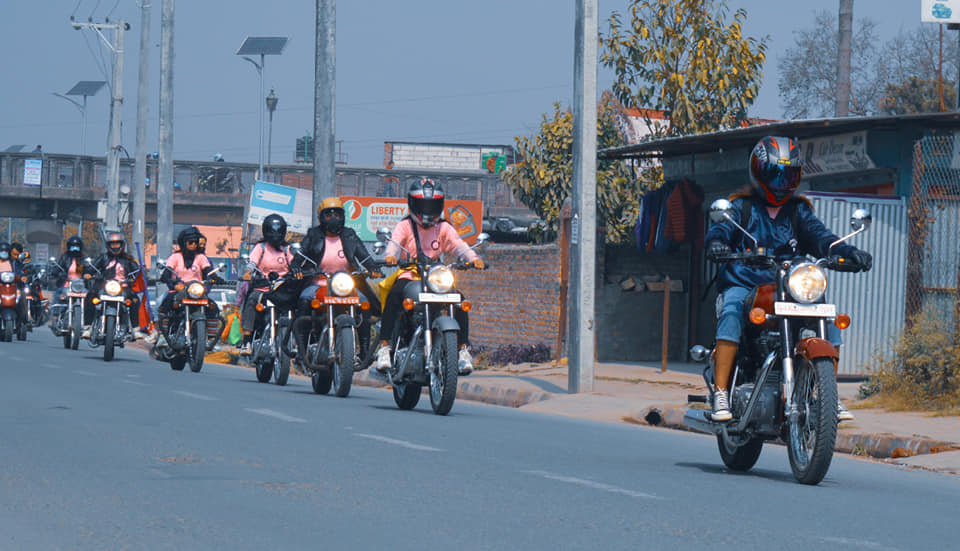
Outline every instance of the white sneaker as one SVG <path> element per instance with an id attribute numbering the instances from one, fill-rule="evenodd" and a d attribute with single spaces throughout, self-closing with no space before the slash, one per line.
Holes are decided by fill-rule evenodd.
<path id="1" fill-rule="evenodd" d="M 81 337 L 85 339 L 89 339 L 92 335 L 92 331 L 91 327 L 88 326 L 83 329 L 82 335 Z"/>
<path id="2" fill-rule="evenodd" d="M 390 369 L 392 364 L 391 359 L 391 352 L 389 346 L 380 346 L 377 352 L 377 359 L 374 367 L 378 372 L 383 373 Z"/>
<path id="3" fill-rule="evenodd" d="M 241 345 L 239 351 L 239 355 L 244 356 L 248 356 L 252 355 L 252 343 L 248 342 Z"/>
<path id="4" fill-rule="evenodd" d="M 726 390 L 718 390 L 714 393 L 713 402 L 712 420 L 717 421 L 728 421 L 732 419 L 732 415 L 729 410 L 728 397 Z"/>
<path id="5" fill-rule="evenodd" d="M 469 375 L 473 370 L 472 358 L 467 348 L 462 348 L 459 350 L 458 361 L 458 375 Z"/>
<path id="6" fill-rule="evenodd" d="M 843 404 L 838 397 L 837 405 L 838 411 L 837 417 L 839 422 L 848 421 L 854 421 L 854 416 Z"/>
<path id="7" fill-rule="evenodd" d="M 133 338 L 136 340 L 142 339 L 145 340 L 149 338 L 149 335 L 143 332 L 139 329 L 135 329 L 132 333 Z"/>

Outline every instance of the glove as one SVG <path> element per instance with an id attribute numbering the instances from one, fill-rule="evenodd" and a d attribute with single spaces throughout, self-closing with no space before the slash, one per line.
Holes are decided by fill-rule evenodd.
<path id="1" fill-rule="evenodd" d="M 872 268 L 872 255 L 857 248 L 851 247 L 841 255 L 842 259 L 837 262 L 846 265 L 844 271 L 849 271 L 854 272 L 861 271 L 866 272 Z"/>
<path id="2" fill-rule="evenodd" d="M 711 240 L 706 247 L 706 257 L 713 262 L 717 262 L 717 259 L 733 252 L 729 245 L 719 240 Z"/>
<path id="3" fill-rule="evenodd" d="M 297 266 L 291 266 L 289 270 L 289 272 L 295 279 L 300 280 L 303 278 L 303 275 L 301 267 Z"/>
<path id="4" fill-rule="evenodd" d="M 393 256 L 386 256 L 384 260 L 385 265 L 394 266 L 397 264 L 397 258 Z"/>
<path id="5" fill-rule="evenodd" d="M 240 278 L 244 281 L 250 281 L 251 279 L 251 273 L 248 269 L 247 272 L 246 270 Z"/>
<path id="6" fill-rule="evenodd" d="M 384 274 L 379 270 L 375 269 L 369 272 L 369 277 L 375 279 L 383 278 Z"/>
<path id="7" fill-rule="evenodd" d="M 473 263 L 473 267 L 480 270 L 484 269 L 485 264 L 484 264 L 483 260 L 478 258 L 478 259 L 474 260 Z"/>

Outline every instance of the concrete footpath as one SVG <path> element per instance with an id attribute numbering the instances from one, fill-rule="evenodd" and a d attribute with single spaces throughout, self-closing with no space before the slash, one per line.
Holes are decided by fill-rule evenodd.
<path id="1" fill-rule="evenodd" d="M 582 418 L 605 422 L 637 424 L 689 431 L 682 421 L 688 394 L 705 394 L 700 364 L 670 363 L 666 372 L 662 372 L 659 365 L 636 363 L 600 363 L 595 368 L 595 387 L 593 393 L 567 394 L 567 366 L 559 367 L 550 362 L 539 364 L 521 364 L 481 369 L 459 380 L 458 398 L 543 413 Z M 857 408 L 858 383 L 839 383 L 840 397 L 857 419 L 841 424 L 836 447 L 839 452 L 909 467 L 960 475 L 960 416 L 936 417 L 916 412 L 897 412 Z M 389 386 L 364 371 L 354 374 L 354 385 L 385 387 Z"/>

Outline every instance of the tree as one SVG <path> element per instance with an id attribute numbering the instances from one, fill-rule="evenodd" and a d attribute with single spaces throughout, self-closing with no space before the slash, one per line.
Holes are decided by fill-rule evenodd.
<path id="1" fill-rule="evenodd" d="M 558 228 L 560 210 L 572 187 L 573 119 L 571 111 L 555 103 L 552 116 L 543 115 L 539 133 L 533 137 L 519 136 L 515 138 L 516 150 L 522 161 L 509 168 L 502 178 L 520 201 L 537 213 L 544 222 L 546 236 L 555 235 Z M 613 244 L 625 242 L 629 237 L 639 204 L 640 190 L 632 170 L 621 161 L 599 160 L 597 164 L 597 201 L 600 226 L 605 229 L 605 242 Z M 609 92 L 604 92 L 598 110 L 598 149 L 623 145 L 623 138 L 618 126 L 617 115 L 623 109 Z"/>
<path id="2" fill-rule="evenodd" d="M 646 120 L 653 134 L 686 135 L 736 127 L 746 119 L 748 106 L 755 101 L 762 78 L 761 69 L 765 59 L 766 39 L 744 38 L 741 30 L 747 11 L 737 9 L 731 22 L 727 23 L 728 10 L 725 0 L 631 0 L 630 5 L 631 20 L 626 24 L 618 12 L 611 14 L 608 31 L 601 39 L 603 64 L 615 70 L 614 94 L 623 105 L 631 108 L 663 110 L 670 114 L 670 127 L 657 129 Z"/>
<path id="3" fill-rule="evenodd" d="M 939 89 L 937 80 L 925 80 L 915 76 L 911 76 L 902 84 L 887 83 L 879 105 L 882 112 L 889 115 L 897 115 L 913 113 L 936 112 L 940 110 L 940 102 Z M 950 82 L 943 82 L 944 103 L 949 109 L 956 104 L 956 89 Z"/>

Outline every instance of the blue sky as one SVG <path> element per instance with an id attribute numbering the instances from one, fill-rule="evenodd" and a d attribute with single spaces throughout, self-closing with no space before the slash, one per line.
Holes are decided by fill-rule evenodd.
<path id="1" fill-rule="evenodd" d="M 337 136 L 352 165 L 381 166 L 384 140 L 509 144 L 517 134 L 532 134 L 555 100 L 567 106 L 572 96 L 574 0 L 486 0 L 479 2 L 440 0 L 341 0 L 337 6 Z M 174 144 L 176 159 L 205 160 L 220 152 L 229 160 L 257 162 L 258 93 L 256 70 L 234 53 L 247 35 L 285 35 L 292 39 L 281 56 L 266 58 L 265 89 L 275 88 L 280 100 L 274 117 L 272 161 L 291 162 L 296 138 L 312 128 L 313 102 L 314 0 L 182 0 L 176 2 Z M 6 81 L 0 100 L 0 151 L 13 144 L 42 145 L 47 152 L 78 153 L 80 148 L 80 112 L 50 92 L 65 92 L 78 80 L 105 80 L 110 73 L 109 54 L 92 32 L 72 30 L 68 17 L 126 19 L 133 26 L 126 36 L 123 145 L 134 153 L 140 14 L 137 0 L 3 0 L 0 10 L 0 33 L 5 49 L 3 72 Z M 742 7 L 749 11 L 745 34 L 756 37 L 769 35 L 765 80 L 752 115 L 776 119 L 783 114 L 777 93 L 776 58 L 793 43 L 793 31 L 811 26 L 817 10 L 837 11 L 838 0 L 727 0 L 731 10 Z M 920 24 L 920 0 L 858 0 L 854 5 L 855 19 L 868 16 L 878 22 L 882 41 Z M 151 38 L 149 150 L 156 150 L 161 0 L 149 0 L 153 5 Z M 89 100 L 86 148 L 88 155 L 105 152 L 109 95 L 106 88 Z M 612 10 L 626 11 L 627 0 L 600 0 L 601 32 Z M 608 85 L 612 75 L 601 70 L 600 83 Z"/>

